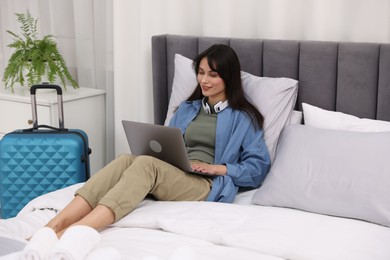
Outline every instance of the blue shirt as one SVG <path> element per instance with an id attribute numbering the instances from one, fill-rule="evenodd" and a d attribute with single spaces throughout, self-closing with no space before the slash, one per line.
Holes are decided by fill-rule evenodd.
<path id="1" fill-rule="evenodd" d="M 216 138 L 214 164 L 225 164 L 227 167 L 227 174 L 223 176 L 219 176 L 213 177 L 212 188 L 207 199 L 209 201 L 232 202 L 236 195 L 239 187 L 248 187 L 255 188 L 260 186 L 269 170 L 270 166 L 270 157 L 267 148 L 263 139 L 263 130 L 255 127 L 252 123 L 249 117 L 245 112 L 228 107 L 218 113 L 216 131 Z M 183 134 L 184 134 L 188 126 L 198 113 L 202 106 L 200 100 L 194 101 L 185 101 L 181 103 L 171 120 L 169 126 L 180 128 Z"/>

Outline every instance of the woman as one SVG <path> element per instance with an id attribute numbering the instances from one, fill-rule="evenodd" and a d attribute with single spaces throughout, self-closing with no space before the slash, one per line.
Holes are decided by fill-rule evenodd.
<path id="1" fill-rule="evenodd" d="M 213 45 L 194 60 L 194 67 L 197 77 L 198 85 L 189 99 L 181 104 L 170 122 L 170 126 L 181 128 L 193 169 L 208 174 L 206 177 L 185 172 L 165 162 L 149 156 L 140 156 L 122 155 L 113 161 L 97 173 L 78 190 L 73 200 L 54 218 L 46 225 L 55 231 L 59 237 L 71 225 L 85 225 L 99 230 L 129 214 L 149 193 L 159 200 L 176 201 L 192 200 L 197 201 L 206 200 L 211 201 L 232 202 L 237 192 L 239 187 L 259 187 L 270 167 L 270 158 L 264 142 L 262 128 L 263 118 L 256 108 L 245 99 L 241 81 L 239 60 L 233 49 L 225 45 Z"/>

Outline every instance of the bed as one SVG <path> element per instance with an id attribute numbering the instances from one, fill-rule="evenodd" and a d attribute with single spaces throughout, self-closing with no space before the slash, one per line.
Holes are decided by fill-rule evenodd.
<path id="1" fill-rule="evenodd" d="M 228 44 L 236 50 L 241 63 L 244 86 L 248 98 L 257 105 L 266 118 L 265 131 L 266 142 L 272 156 L 272 167 L 263 185 L 258 189 L 240 191 L 233 204 L 207 202 L 161 202 L 147 199 L 134 211 L 123 219 L 100 232 L 101 239 L 96 248 L 112 247 L 120 252 L 122 259 L 210 259 L 313 260 L 367 259 L 390 260 L 390 197 L 387 190 L 390 185 L 390 160 L 386 159 L 390 150 L 390 44 L 252 39 L 186 36 L 182 35 L 157 35 L 152 37 L 154 112 L 155 124 L 166 124 L 177 103 L 186 96 L 193 83 L 191 72 L 191 60 L 200 52 L 215 43 Z M 70 201 L 74 192 L 81 184 L 76 185 L 38 197 L 25 206 L 15 218 L 0 220 L 0 237 L 10 243 L 22 244 Z M 4 259 L 10 256 L 0 252 Z"/>

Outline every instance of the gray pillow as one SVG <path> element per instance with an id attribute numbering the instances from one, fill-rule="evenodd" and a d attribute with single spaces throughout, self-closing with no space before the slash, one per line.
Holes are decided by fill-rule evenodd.
<path id="1" fill-rule="evenodd" d="M 280 137 L 273 166 L 260 189 L 254 194 L 253 203 L 261 205 L 287 207 L 317 213 L 363 220 L 383 225 L 390 226 L 390 132 L 376 133 L 369 133 L 323 129 L 300 125 L 290 125 L 285 127 Z"/>

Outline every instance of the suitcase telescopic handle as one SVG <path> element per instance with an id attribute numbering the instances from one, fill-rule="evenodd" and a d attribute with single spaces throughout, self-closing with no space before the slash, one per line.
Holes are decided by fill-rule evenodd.
<path id="1" fill-rule="evenodd" d="M 38 128 L 37 112 L 36 95 L 36 90 L 39 89 L 55 89 L 57 92 L 58 109 L 59 121 L 59 127 L 60 129 L 64 129 L 64 120 L 63 107 L 62 90 L 60 86 L 51 84 L 41 84 L 39 85 L 33 85 L 30 89 L 31 98 L 32 112 L 33 128 Z"/>

